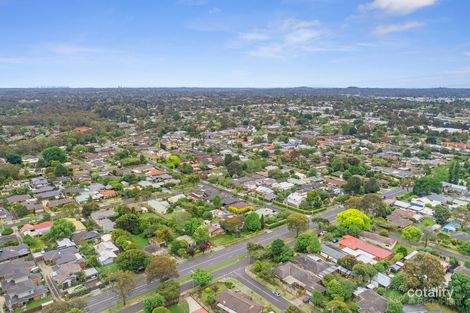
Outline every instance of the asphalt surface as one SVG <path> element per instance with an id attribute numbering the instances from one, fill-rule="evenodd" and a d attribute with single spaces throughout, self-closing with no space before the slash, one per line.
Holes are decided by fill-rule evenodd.
<path id="1" fill-rule="evenodd" d="M 210 269 L 220 264 L 247 254 L 246 243 L 249 241 L 260 244 L 266 245 L 278 238 L 283 238 L 293 237 L 292 233 L 288 231 L 286 225 L 272 231 L 220 250 L 214 251 L 187 261 L 178 265 L 177 268 L 181 278 L 187 277 L 196 269 Z M 86 299 L 87 306 L 86 311 L 90 313 L 98 313 L 106 310 L 119 304 L 121 300 L 110 290 L 107 290 L 95 295 L 91 296 Z M 158 283 L 157 281 L 147 284 L 145 277 L 142 275 L 138 282 L 136 287 L 130 298 L 131 299 L 142 295 L 155 289 Z M 236 267 L 228 266 L 217 271 L 222 276 L 233 271 Z M 139 312 L 138 311 L 122 311 L 125 312 Z"/>
<path id="2" fill-rule="evenodd" d="M 325 211 L 314 216 L 316 217 L 320 217 L 326 219 L 331 223 L 329 224 L 335 224 L 337 223 L 336 218 L 337 214 L 338 214 L 346 209 L 343 207 L 342 207 L 332 210 Z"/>
<path id="3" fill-rule="evenodd" d="M 263 298 L 272 305 L 283 311 L 293 304 L 281 296 L 277 296 L 273 294 L 271 290 L 261 283 L 251 277 L 245 272 L 245 267 L 236 270 L 229 275 L 234 278 Z"/>

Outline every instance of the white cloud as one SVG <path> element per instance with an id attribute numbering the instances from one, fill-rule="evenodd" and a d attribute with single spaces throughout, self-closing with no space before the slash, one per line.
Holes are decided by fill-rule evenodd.
<path id="1" fill-rule="evenodd" d="M 241 46 L 248 46 L 248 54 L 258 57 L 274 58 L 288 56 L 294 56 L 302 52 L 311 52 L 319 49 L 316 45 L 315 40 L 322 36 L 326 33 L 321 27 L 320 22 L 315 20 L 301 20 L 292 18 L 288 18 L 262 28 L 239 34 L 238 39 Z"/>
<path id="2" fill-rule="evenodd" d="M 379 10 L 389 14 L 398 15 L 405 15 L 410 14 L 420 9 L 430 6 L 435 5 L 439 0 L 374 0 L 373 2 L 365 4 L 360 6 L 360 10 L 366 11 L 373 10 Z"/>
<path id="3" fill-rule="evenodd" d="M 391 33 L 400 32 L 401 32 L 421 27 L 423 27 L 425 24 L 421 22 L 414 21 L 412 22 L 408 22 L 397 24 L 380 25 L 376 27 L 373 31 L 374 34 L 383 35 Z"/>

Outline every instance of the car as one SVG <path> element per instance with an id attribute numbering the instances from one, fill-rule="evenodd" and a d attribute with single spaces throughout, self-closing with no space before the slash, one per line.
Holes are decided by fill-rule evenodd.
<path id="1" fill-rule="evenodd" d="M 279 292 L 273 290 L 272 292 L 276 297 L 280 297 L 281 296 Z"/>
<path id="2" fill-rule="evenodd" d="M 339 240 L 337 239 L 333 239 L 332 242 L 335 243 L 339 242 Z"/>
<path id="3" fill-rule="evenodd" d="M 320 231 L 318 234 L 319 236 L 323 236 L 323 235 L 327 234 L 327 231 L 323 230 L 324 231 Z"/>
<path id="4" fill-rule="evenodd" d="M 307 297 L 304 297 L 302 301 L 305 303 L 309 303 L 310 299 L 311 299 L 310 296 L 305 296 Z"/>

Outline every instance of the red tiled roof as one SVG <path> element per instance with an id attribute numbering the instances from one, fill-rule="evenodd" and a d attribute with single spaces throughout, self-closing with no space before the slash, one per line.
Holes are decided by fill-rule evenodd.
<path id="1" fill-rule="evenodd" d="M 23 226 L 21 230 L 22 232 L 30 230 L 37 230 L 49 228 L 52 226 L 52 222 L 51 221 L 47 221 L 36 225 L 27 224 Z"/>
<path id="2" fill-rule="evenodd" d="M 379 259 L 387 259 L 391 257 L 392 253 L 387 250 L 368 243 L 352 236 L 346 235 L 339 243 L 340 246 L 344 248 L 347 247 L 353 250 L 361 250 L 374 256 Z"/>

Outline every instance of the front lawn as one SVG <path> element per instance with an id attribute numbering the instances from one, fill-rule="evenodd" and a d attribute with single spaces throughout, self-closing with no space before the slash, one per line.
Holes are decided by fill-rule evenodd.
<path id="1" fill-rule="evenodd" d="M 186 300 L 183 299 L 177 304 L 172 305 L 169 307 L 168 308 L 171 312 L 172 313 L 189 313 L 189 306 Z"/>
<path id="2" fill-rule="evenodd" d="M 140 235 L 132 235 L 132 239 L 135 244 L 137 249 L 141 249 L 149 245 L 148 243 L 148 239 L 143 237 Z"/>
<path id="3" fill-rule="evenodd" d="M 24 308 L 18 308 L 14 310 L 14 313 L 19 313 L 24 312 L 29 310 L 40 306 L 43 304 L 52 300 L 51 297 L 45 297 L 47 298 L 36 300 L 38 301 L 32 301 L 26 304 Z"/>

